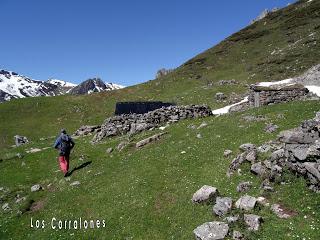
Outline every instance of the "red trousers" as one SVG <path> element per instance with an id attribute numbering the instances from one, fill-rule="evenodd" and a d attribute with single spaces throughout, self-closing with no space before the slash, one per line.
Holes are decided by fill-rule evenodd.
<path id="1" fill-rule="evenodd" d="M 61 170 L 64 174 L 68 172 L 69 168 L 69 156 L 59 156 L 59 160 L 60 168 Z"/>

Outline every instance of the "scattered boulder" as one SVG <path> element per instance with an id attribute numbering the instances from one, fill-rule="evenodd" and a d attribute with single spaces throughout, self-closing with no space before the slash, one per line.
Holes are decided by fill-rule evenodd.
<path id="1" fill-rule="evenodd" d="M 136 148 L 140 148 L 144 146 L 153 142 L 158 141 L 160 140 L 162 136 L 166 134 L 166 132 L 161 132 L 163 133 L 153 135 L 153 136 L 147 138 L 140 141 L 136 143 Z"/>
<path id="2" fill-rule="evenodd" d="M 270 123 L 266 125 L 264 129 L 264 131 L 268 133 L 272 133 L 276 131 L 278 130 L 276 129 L 280 128 L 278 126 L 271 123 Z"/>
<path id="3" fill-rule="evenodd" d="M 74 133 L 74 136 L 85 136 L 90 135 L 99 131 L 100 131 L 101 127 L 102 126 L 96 125 L 92 126 L 86 125 L 82 126 Z"/>
<path id="4" fill-rule="evenodd" d="M 240 166 L 246 159 L 245 160 L 246 154 L 247 153 L 242 153 L 238 155 L 237 155 L 232 161 L 229 167 L 227 174 L 227 176 L 231 176 L 234 172 L 238 170 Z"/>
<path id="5" fill-rule="evenodd" d="M 217 197 L 216 199 L 216 203 L 213 207 L 213 211 L 216 215 L 221 217 L 222 216 L 226 214 L 231 210 L 232 206 L 232 199 L 228 197 Z"/>
<path id="6" fill-rule="evenodd" d="M 262 222 L 262 218 L 260 216 L 252 214 L 244 214 L 244 220 L 248 227 L 248 230 L 251 231 L 258 231 L 261 223 Z"/>
<path id="7" fill-rule="evenodd" d="M 225 150 L 223 155 L 225 156 L 223 157 L 229 157 L 232 153 L 232 151 L 228 149 L 226 150 Z"/>
<path id="8" fill-rule="evenodd" d="M 220 86 L 225 85 L 235 85 L 239 83 L 235 80 L 233 79 L 231 80 L 222 80 L 218 81 L 218 85 L 222 85 Z"/>
<path id="9" fill-rule="evenodd" d="M 271 192 L 274 191 L 274 188 L 272 187 L 270 182 L 269 179 L 264 179 L 261 185 L 261 189 L 265 190 L 263 191 L 267 191 Z"/>
<path id="10" fill-rule="evenodd" d="M 229 231 L 229 227 L 227 223 L 221 222 L 213 221 L 215 222 L 208 222 L 201 225 L 196 228 L 193 232 L 197 240 L 219 240 L 224 239 L 227 235 Z"/>
<path id="11" fill-rule="evenodd" d="M 28 137 L 17 135 L 14 136 L 15 140 L 15 144 L 16 146 L 20 146 L 28 143 L 30 141 L 26 138 Z"/>
<path id="12" fill-rule="evenodd" d="M 214 202 L 216 198 L 219 194 L 217 188 L 211 186 L 205 185 L 198 190 L 194 193 L 192 200 L 193 203 L 205 203 Z"/>
<path id="13" fill-rule="evenodd" d="M 252 182 L 246 181 L 248 182 L 240 182 L 238 185 L 236 190 L 238 191 L 236 192 L 246 192 L 250 190 L 252 186 Z"/>
<path id="14" fill-rule="evenodd" d="M 317 133 L 305 132 L 300 129 L 295 129 L 291 130 L 281 131 L 278 138 L 280 142 L 290 144 L 309 144 L 313 143 L 317 140 L 319 140 L 319 133 Z"/>
<path id="15" fill-rule="evenodd" d="M 31 187 L 31 192 L 36 192 L 42 190 L 42 186 L 38 184 L 34 185 Z"/>
<path id="16" fill-rule="evenodd" d="M 246 196 L 243 196 L 239 199 L 238 200 L 235 205 L 236 205 L 236 207 L 242 210 L 250 211 L 250 210 L 254 209 L 255 205 L 256 205 L 257 199 L 254 197 L 248 195 L 244 195 Z"/>

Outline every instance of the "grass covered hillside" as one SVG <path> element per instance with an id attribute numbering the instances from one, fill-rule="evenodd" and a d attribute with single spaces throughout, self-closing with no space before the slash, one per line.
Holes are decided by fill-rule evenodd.
<path id="1" fill-rule="evenodd" d="M 205 222 L 220 219 L 212 215 L 212 205 L 196 205 L 191 202 L 192 195 L 200 187 L 205 184 L 217 187 L 222 195 L 230 196 L 235 200 L 242 195 L 235 191 L 239 181 L 248 180 L 253 182 L 253 188 L 247 193 L 253 196 L 260 196 L 260 188 L 261 180 L 250 173 L 246 164 L 242 170 L 242 176 L 235 175 L 230 178 L 226 178 L 226 172 L 231 160 L 238 152 L 239 145 L 248 142 L 259 144 L 274 138 L 279 131 L 297 126 L 304 119 L 313 117 L 318 108 L 318 102 L 312 101 L 277 105 L 219 117 L 210 117 L 203 119 L 182 121 L 165 128 L 168 133 L 161 141 L 137 150 L 133 147 L 134 143 L 160 130 L 147 131 L 131 138 L 132 143 L 122 151 L 115 150 L 110 154 L 105 153 L 108 147 L 115 148 L 126 136 L 111 138 L 97 145 L 89 144 L 90 137 L 76 139 L 77 145 L 72 154 L 71 169 L 78 167 L 68 180 L 63 179 L 57 165 L 55 151 L 51 148 L 35 153 L 26 154 L 25 151 L 32 147 L 43 148 L 51 146 L 53 139 L 39 140 L 17 148 L 7 149 L 2 152 L 1 173 L 1 201 L 8 203 L 12 211 L 0 214 L 0 239 L 193 239 L 193 229 Z M 285 177 L 285 185 L 275 185 L 275 192 L 266 196 L 271 203 L 280 203 L 298 214 L 289 219 L 280 219 L 267 208 L 258 208 L 254 211 L 263 217 L 265 222 L 257 233 L 248 233 L 243 225 L 236 225 L 232 228 L 240 230 L 250 239 L 319 239 L 320 217 L 318 206 L 320 199 L 319 195 L 307 189 L 304 180 L 289 174 Z M 105 220 L 106 228 L 82 230 L 51 230 L 51 221 L 54 216 L 57 220 L 96 219 Z M 267 122 L 273 122 L 280 127 L 276 133 L 270 134 L 263 130 Z M 263 116 L 269 120 L 256 122 L 248 122 L 243 117 L 248 115 Z M 31 217 L 35 226 L 36 219 L 45 220 L 45 229 L 30 228 Z M 40 184 L 44 189 L 37 192 L 31 192 L 30 187 L 35 184 Z M 229 158 L 223 158 L 224 149 L 230 149 L 235 153 Z M 190 125 L 198 126 L 205 121 L 207 126 L 198 130 L 190 128 Z M 80 185 L 70 186 L 74 181 L 79 181 Z M 17 198 L 26 198 L 16 204 Z M 18 159 L 17 152 L 24 157 Z M 196 138 L 200 132 L 203 138 Z"/>
<path id="2" fill-rule="evenodd" d="M 320 2 L 303 0 L 270 14 L 265 18 L 234 34 L 216 46 L 188 61 L 171 73 L 161 78 L 121 90 L 84 96 L 62 96 L 50 98 L 32 98 L 20 100 L 14 100 L 0 105 L 0 147 L 12 145 L 13 136 L 17 134 L 40 137 L 54 134 L 63 126 L 73 131 L 84 124 L 97 124 L 107 117 L 113 114 L 115 103 L 119 101 L 134 100 L 159 100 L 175 102 L 179 104 L 206 104 L 214 108 L 220 107 L 241 99 L 248 88 L 247 84 L 271 80 L 278 80 L 298 75 L 314 65 L 320 62 L 319 40 L 320 36 Z M 216 83 L 223 79 L 234 79 L 239 83 L 235 85 L 220 85 Z M 214 98 L 216 92 L 224 92 L 228 98 L 225 102 L 219 102 Z M 36 135 L 30 133 L 36 130 Z"/>

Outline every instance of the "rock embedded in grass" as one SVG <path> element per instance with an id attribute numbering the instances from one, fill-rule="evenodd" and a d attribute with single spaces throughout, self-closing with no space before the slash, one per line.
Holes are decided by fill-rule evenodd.
<path id="1" fill-rule="evenodd" d="M 235 205 L 236 205 L 236 207 L 242 210 L 250 211 L 250 210 L 254 209 L 254 208 L 256 205 L 257 199 L 254 197 L 247 195 L 245 195 L 238 199 Z"/>
<path id="2" fill-rule="evenodd" d="M 285 209 L 279 204 L 275 204 L 271 205 L 271 208 L 270 208 L 272 212 L 273 212 L 280 218 L 286 219 L 291 217 L 296 214 L 293 213 L 295 212 L 291 212 L 291 214 L 289 214 L 290 212 Z"/>
<path id="3" fill-rule="evenodd" d="M 2 206 L 3 213 L 4 211 L 5 213 L 11 211 L 11 209 L 9 205 L 9 203 L 4 203 Z"/>
<path id="4" fill-rule="evenodd" d="M 279 127 L 277 125 L 270 123 L 266 125 L 264 129 L 264 131 L 268 133 L 272 133 L 276 131 L 277 131 L 277 130 Z"/>
<path id="5" fill-rule="evenodd" d="M 251 214 L 244 214 L 244 221 L 248 227 L 248 230 L 251 231 L 258 231 L 261 223 L 262 221 L 262 217 L 257 215 Z"/>
<path id="6" fill-rule="evenodd" d="M 106 153 L 111 154 L 109 153 L 113 152 L 113 148 L 109 147 L 111 148 L 107 148 Z"/>
<path id="7" fill-rule="evenodd" d="M 199 240 L 216 240 L 225 239 L 229 231 L 229 227 L 227 223 L 215 221 L 213 222 L 207 222 L 199 226 L 195 229 L 193 231 L 194 234 L 196 239 Z"/>
<path id="8" fill-rule="evenodd" d="M 195 192 L 192 198 L 192 202 L 195 203 L 207 203 L 214 202 L 219 194 L 218 189 L 214 187 L 206 185 L 205 185 L 200 188 L 200 189 Z"/>
<path id="9" fill-rule="evenodd" d="M 240 232 L 235 230 L 236 231 L 233 231 L 232 239 L 235 240 L 244 240 L 245 239 L 244 235 Z"/>
<path id="10" fill-rule="evenodd" d="M 223 157 L 229 157 L 232 153 L 232 151 L 228 149 L 225 150 L 223 155 L 225 156 Z"/>
<path id="11" fill-rule="evenodd" d="M 76 186 L 80 185 L 80 182 L 79 181 L 75 181 L 71 183 L 70 186 Z"/>
<path id="12" fill-rule="evenodd" d="M 229 197 L 218 197 L 217 196 L 215 205 L 213 207 L 213 213 L 218 216 L 220 216 L 220 217 L 225 215 L 229 212 L 231 211 L 232 205 L 232 199 Z"/>
<path id="13" fill-rule="evenodd" d="M 163 135 L 168 134 L 165 132 L 157 134 L 156 134 L 152 136 L 142 140 L 136 143 L 136 148 L 140 148 L 153 142 L 159 141 Z"/>
<path id="14" fill-rule="evenodd" d="M 236 187 L 237 192 L 246 192 L 250 190 L 252 186 L 252 182 L 247 181 L 245 182 L 240 182 L 237 187 L 237 189 Z"/>
<path id="15" fill-rule="evenodd" d="M 42 190 L 42 186 L 39 184 L 35 184 L 37 185 L 33 185 L 31 188 L 31 192 L 36 192 Z"/>

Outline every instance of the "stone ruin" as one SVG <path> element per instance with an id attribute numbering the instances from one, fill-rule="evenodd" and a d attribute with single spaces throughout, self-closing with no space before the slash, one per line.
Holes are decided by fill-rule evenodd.
<path id="1" fill-rule="evenodd" d="M 108 137 L 127 134 L 135 134 L 145 130 L 148 130 L 165 124 L 166 123 L 170 123 L 185 119 L 198 118 L 210 116 L 213 114 L 210 108 L 206 106 L 196 105 L 191 105 L 189 106 L 175 106 L 163 107 L 159 109 L 142 114 L 124 114 L 110 117 L 105 120 L 102 125 L 96 126 L 82 126 L 75 132 L 74 136 L 83 136 L 91 134 L 95 134 L 92 140 L 93 144 L 99 142 Z"/>
<path id="2" fill-rule="evenodd" d="M 262 86 L 258 84 L 250 86 L 250 91 L 248 99 L 250 107 L 260 107 L 260 106 L 276 104 L 284 102 L 290 102 L 290 101 L 306 99 L 310 95 L 309 90 L 300 84 L 273 85 L 269 86 Z"/>

